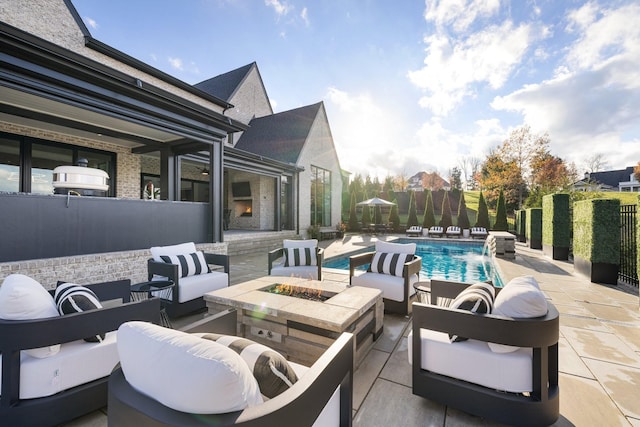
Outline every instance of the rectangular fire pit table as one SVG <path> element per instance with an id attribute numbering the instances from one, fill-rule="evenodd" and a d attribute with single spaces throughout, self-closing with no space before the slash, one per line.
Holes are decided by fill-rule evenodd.
<path id="1" fill-rule="evenodd" d="M 283 354 L 289 359 L 301 364 L 310 365 L 325 351 L 342 332 L 350 332 L 356 336 L 356 366 L 363 359 L 383 331 L 383 303 L 381 290 L 362 287 L 346 287 L 344 283 L 328 281 L 319 281 L 287 277 L 267 276 L 207 293 L 204 296 L 210 314 L 233 308 L 237 311 L 237 334 L 269 346 Z M 327 300 L 317 301 L 294 296 L 272 293 L 264 290 L 276 284 L 286 284 L 321 294 Z"/>

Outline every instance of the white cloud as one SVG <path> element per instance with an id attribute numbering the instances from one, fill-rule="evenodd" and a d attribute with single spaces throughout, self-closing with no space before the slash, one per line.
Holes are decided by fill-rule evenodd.
<path id="1" fill-rule="evenodd" d="M 172 68 L 182 71 L 184 70 L 182 59 L 169 57 L 168 60 Z"/>
<path id="2" fill-rule="evenodd" d="M 265 5 L 269 7 L 272 7 L 278 16 L 284 16 L 288 14 L 293 8 L 285 1 L 275 0 L 265 0 Z"/>
<path id="3" fill-rule="evenodd" d="M 305 6 L 300 14 L 300 16 L 304 22 L 307 27 L 310 25 L 310 22 L 308 14 L 308 10 Z"/>
<path id="4" fill-rule="evenodd" d="M 490 17 L 499 11 L 500 5 L 500 0 L 427 0 L 426 5 L 425 20 L 434 22 L 439 27 L 446 26 L 450 26 L 457 32 L 461 32 L 467 30 L 476 19 Z"/>
<path id="5" fill-rule="evenodd" d="M 536 38 L 531 25 L 524 24 L 515 27 L 511 21 L 505 21 L 500 26 L 492 25 L 463 39 L 453 39 L 443 34 L 433 35 L 424 39 L 427 46 L 427 56 L 424 61 L 425 65 L 422 69 L 408 72 L 408 79 L 418 87 L 425 90 L 427 94 L 420 99 L 420 105 L 438 115 L 446 115 L 467 97 L 473 96 L 474 92 L 473 84 L 488 83 L 494 90 L 502 87 L 515 68 L 522 60 L 531 42 Z"/>
<path id="6" fill-rule="evenodd" d="M 97 29 L 99 26 L 95 20 L 89 17 L 85 17 L 84 20 L 85 24 L 90 27 L 94 29 Z"/>

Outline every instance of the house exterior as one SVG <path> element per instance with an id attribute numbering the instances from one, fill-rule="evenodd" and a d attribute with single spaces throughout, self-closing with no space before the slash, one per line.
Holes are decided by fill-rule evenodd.
<path id="1" fill-rule="evenodd" d="M 429 189 L 435 191 L 442 189 L 449 191 L 451 188 L 450 184 L 435 172 L 428 173 L 423 171 L 421 171 L 412 176 L 408 180 L 407 190 L 416 191 L 422 191 L 425 189 Z"/>
<path id="2" fill-rule="evenodd" d="M 608 171 L 585 173 L 584 178 L 576 182 L 573 186 L 576 191 L 609 191 L 632 192 L 640 192 L 640 183 L 635 179 L 634 172 L 634 167 L 628 167 L 624 169 Z"/>
<path id="3" fill-rule="evenodd" d="M 313 156 L 313 148 L 303 149 L 297 163 L 288 163 L 234 147 L 253 119 L 273 113 L 256 67 L 252 63 L 230 96 L 239 106 L 166 74 L 93 38 L 69 0 L 32 0 L 27 8 L 20 2 L 4 2 L 0 12 L 0 190 L 0 216 L 3 221 L 3 244 L 0 248 L 0 279 L 17 270 L 51 286 L 57 279 L 82 283 L 130 278 L 135 282 L 146 280 L 146 260 L 151 246 L 193 241 L 204 251 L 226 253 L 224 238 L 225 218 L 234 189 L 241 191 L 243 183 L 258 177 L 252 192 L 253 209 L 264 213 L 256 229 L 281 230 L 283 209 L 287 210 L 289 230 L 298 228 L 296 205 L 300 203 L 298 173 L 309 171 L 303 158 L 307 151 Z M 78 197 L 76 190 L 55 188 L 54 169 L 61 165 L 74 165 L 83 158 L 88 160 L 88 168 L 104 170 L 109 177 L 105 197 Z M 310 135 L 327 135 L 318 126 L 309 128 Z M 254 97 L 251 91 L 264 92 L 262 97 Z M 289 186 L 288 195 L 283 196 L 283 188 Z M 227 179 L 234 173 L 237 181 Z"/>

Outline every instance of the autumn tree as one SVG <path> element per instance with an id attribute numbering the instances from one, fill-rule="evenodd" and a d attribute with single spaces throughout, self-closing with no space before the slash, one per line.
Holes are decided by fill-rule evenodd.
<path id="1" fill-rule="evenodd" d="M 414 191 L 410 191 L 409 205 L 408 212 L 407 227 L 416 226 L 418 225 L 416 202 L 415 195 Z"/>
<path id="2" fill-rule="evenodd" d="M 449 191 L 445 191 L 442 204 L 442 214 L 441 219 L 439 225 L 445 229 L 453 224 L 451 208 L 448 195 Z"/>
<path id="3" fill-rule="evenodd" d="M 634 176 L 637 181 L 640 181 L 640 160 L 637 165 L 634 168 Z"/>
<path id="4" fill-rule="evenodd" d="M 534 157 L 531 162 L 532 174 L 532 183 L 529 196 L 526 202 L 526 207 L 538 207 L 542 206 L 542 196 L 554 193 L 558 191 L 565 190 L 574 182 L 577 180 L 577 173 L 574 165 L 568 165 L 560 158 L 552 155 L 545 150 Z"/>
<path id="5" fill-rule="evenodd" d="M 404 192 L 406 189 L 408 184 L 408 180 L 405 173 L 404 172 L 394 178 L 393 181 L 394 186 L 394 190 L 400 192 Z"/>
<path id="6" fill-rule="evenodd" d="M 519 206 L 519 201 L 520 193 L 525 186 L 523 178 L 520 172 L 521 170 L 514 160 L 508 161 L 504 161 L 498 152 L 491 152 L 483 165 L 478 177 L 485 195 L 485 202 L 493 206 L 496 204 L 500 190 L 504 190 L 505 199 L 508 210 L 512 211 Z"/>
<path id="7" fill-rule="evenodd" d="M 425 189 L 425 206 L 422 225 L 423 228 L 428 229 L 436 224 L 435 217 L 435 212 L 431 190 Z"/>

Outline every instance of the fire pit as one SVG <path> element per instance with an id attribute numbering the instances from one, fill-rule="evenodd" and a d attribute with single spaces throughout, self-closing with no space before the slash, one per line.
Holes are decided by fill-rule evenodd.
<path id="1" fill-rule="evenodd" d="M 282 283 L 276 283 L 272 285 L 261 289 L 262 291 L 270 293 L 284 295 L 314 301 L 324 302 L 337 294 L 334 292 L 327 292 L 317 288 L 309 288 L 297 285 Z"/>

